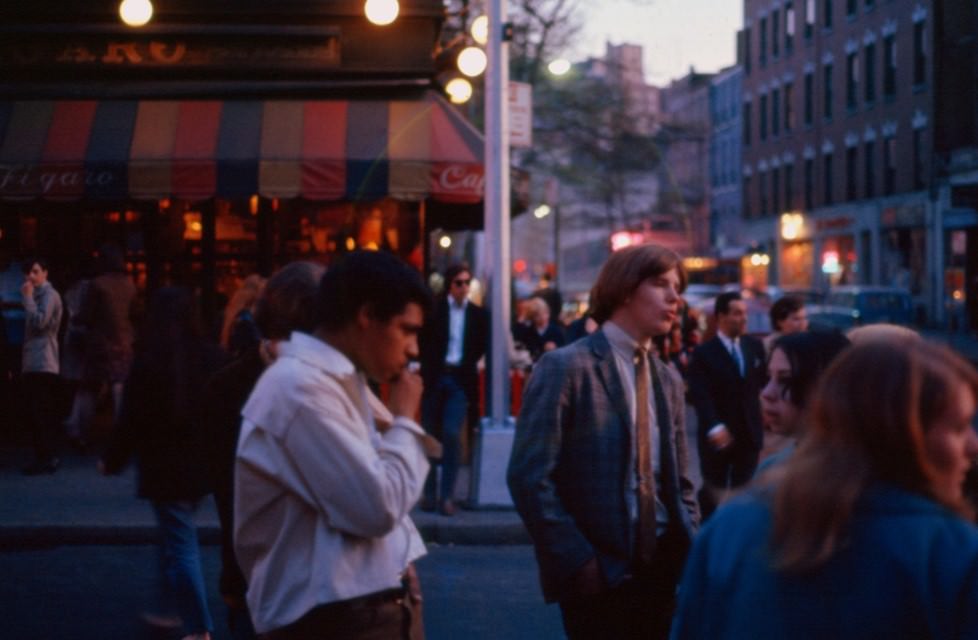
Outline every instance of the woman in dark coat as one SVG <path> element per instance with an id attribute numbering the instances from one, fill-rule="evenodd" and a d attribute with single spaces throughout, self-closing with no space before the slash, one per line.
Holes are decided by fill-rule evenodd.
<path id="1" fill-rule="evenodd" d="M 137 344 L 134 362 L 125 388 L 120 418 L 100 465 L 104 474 L 120 473 L 132 456 L 137 460 L 139 497 L 150 500 L 156 515 L 161 536 L 162 563 L 167 597 L 172 597 L 183 623 L 185 638 L 209 638 L 214 626 L 208 607 L 193 516 L 200 500 L 212 490 L 201 417 L 206 398 L 203 389 L 208 377 L 220 363 L 220 353 L 216 346 L 207 345 L 202 339 L 195 302 L 190 291 L 183 288 L 164 288 L 154 293 L 144 329 Z"/>

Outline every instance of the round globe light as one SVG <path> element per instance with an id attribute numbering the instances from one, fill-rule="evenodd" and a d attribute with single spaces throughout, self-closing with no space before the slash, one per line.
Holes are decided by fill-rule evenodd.
<path id="1" fill-rule="evenodd" d="M 123 0 L 119 6 L 119 14 L 122 21 L 127 25 L 133 27 L 141 27 L 148 23 L 152 17 L 153 13 L 153 6 L 150 0 Z"/>
<path id="2" fill-rule="evenodd" d="M 443 248 L 443 249 L 447 249 L 451 247 L 452 243 L 452 238 L 444 234 L 439 240 L 439 246 Z"/>
<path id="3" fill-rule="evenodd" d="M 472 97 L 473 89 L 471 83 L 467 80 L 463 78 L 454 78 L 446 84 L 445 89 L 452 103 L 458 104 L 462 104 L 466 102 Z"/>
<path id="4" fill-rule="evenodd" d="M 397 0 L 366 0 L 364 7 L 364 11 L 367 18 L 371 23 L 380 26 L 385 26 L 394 22 L 399 14 L 399 5 Z"/>
<path id="5" fill-rule="evenodd" d="M 483 15 L 476 18 L 471 25 L 470 32 L 475 42 L 481 45 L 485 45 L 488 40 L 489 22 L 487 16 Z"/>
<path id="6" fill-rule="evenodd" d="M 551 213 L 551 208 L 546 204 L 540 204 L 534 211 L 534 216 L 538 219 L 544 218 Z"/>
<path id="7" fill-rule="evenodd" d="M 470 77 L 476 77 L 483 73 L 487 66 L 487 56 L 483 50 L 474 46 L 470 46 L 463 49 L 459 54 L 457 60 L 457 66 L 462 73 Z"/>
<path id="8" fill-rule="evenodd" d="M 562 76 L 569 72 L 571 68 L 571 63 L 565 59 L 557 59 L 550 62 L 548 66 L 548 71 L 555 76 Z"/>

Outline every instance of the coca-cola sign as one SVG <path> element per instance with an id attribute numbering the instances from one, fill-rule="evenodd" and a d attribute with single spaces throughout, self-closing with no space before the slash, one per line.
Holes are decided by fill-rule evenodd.
<path id="1" fill-rule="evenodd" d="M 480 165 L 468 164 L 447 164 L 442 163 L 434 165 L 432 195 L 448 201 L 473 202 L 481 200 L 483 196 L 485 184 L 484 168 Z"/>

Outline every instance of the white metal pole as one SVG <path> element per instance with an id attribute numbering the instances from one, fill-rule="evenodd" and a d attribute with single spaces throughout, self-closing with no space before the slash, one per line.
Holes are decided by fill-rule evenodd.
<path id="1" fill-rule="evenodd" d="M 485 118 L 486 122 L 485 159 L 486 182 L 485 189 L 485 226 L 491 266 L 491 308 L 492 320 L 491 343 L 490 416 L 493 426 L 502 426 L 509 415 L 508 397 L 509 376 L 510 272 L 510 180 L 508 102 L 509 77 L 508 43 L 504 41 L 504 25 L 506 21 L 507 0 L 488 0 L 489 37 L 487 45 L 488 63 L 485 79 Z"/>

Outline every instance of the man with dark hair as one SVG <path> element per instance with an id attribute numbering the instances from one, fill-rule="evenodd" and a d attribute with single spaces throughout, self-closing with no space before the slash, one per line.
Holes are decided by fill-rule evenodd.
<path id="1" fill-rule="evenodd" d="M 325 270 L 321 264 L 296 261 L 283 267 L 268 279 L 256 304 L 255 320 L 261 332 L 262 340 L 215 373 L 207 385 L 206 396 L 211 399 L 205 409 L 205 426 L 208 430 L 209 458 L 214 475 L 214 492 L 221 528 L 222 560 L 219 589 L 228 610 L 228 622 L 233 640 L 245 640 L 255 637 L 246 603 L 246 583 L 233 550 L 233 491 L 235 455 L 241 423 L 241 411 L 261 374 L 277 357 L 279 346 L 294 330 L 309 334 L 315 330 L 317 322 L 315 305 L 320 281 Z"/>
<path id="2" fill-rule="evenodd" d="M 508 483 L 515 504 L 533 540 L 545 599 L 560 604 L 565 629 L 569 638 L 667 638 L 679 575 L 699 519 L 692 482 L 688 478 L 683 384 L 678 374 L 650 352 L 652 338 L 668 332 L 677 315 L 685 278 L 679 256 L 664 247 L 648 244 L 616 251 L 604 265 L 591 293 L 592 315 L 602 328 L 570 345 L 544 354 L 536 365 L 525 393 L 508 470 Z"/>
<path id="3" fill-rule="evenodd" d="M 769 311 L 772 332 L 763 341 L 766 354 L 770 354 L 774 342 L 781 336 L 805 331 L 808 327 L 808 320 L 804 300 L 798 296 L 786 295 L 774 302 Z"/>
<path id="4" fill-rule="evenodd" d="M 441 461 L 441 482 L 437 481 L 437 467 L 433 466 L 425 486 L 422 510 L 433 511 L 437 506 L 442 515 L 451 516 L 455 514 L 454 491 L 460 459 L 461 431 L 467 417 L 471 425 L 478 419 L 478 378 L 477 363 L 487 351 L 489 328 L 489 313 L 468 299 L 472 276 L 466 264 L 456 264 L 447 269 L 444 275 L 444 294 L 438 299 L 430 322 L 421 335 L 421 371 L 425 386 L 422 404 L 422 422 L 426 430 L 440 440 L 444 446 L 444 454 Z"/>
<path id="5" fill-rule="evenodd" d="M 703 482 L 699 497 L 704 519 L 714 511 L 723 493 L 746 483 L 753 475 L 763 443 L 763 438 L 759 394 L 765 383 L 766 372 L 764 348 L 760 341 L 745 334 L 747 325 L 747 307 L 739 292 L 726 292 L 717 297 L 714 308 L 718 334 L 696 348 L 692 355 L 689 372 L 689 386 L 691 401 L 695 408 L 698 422 L 698 444 Z"/>
<path id="6" fill-rule="evenodd" d="M 408 362 L 418 356 L 417 338 L 430 297 L 418 273 L 396 258 L 383 252 L 354 252 L 327 272 L 318 289 L 316 327 L 312 335 L 296 331 L 280 345 L 278 359 L 264 372 L 242 411 L 243 421 L 237 453 L 234 495 L 234 549 L 248 584 L 247 599 L 256 632 L 267 638 L 410 638 L 420 626 L 420 590 L 412 562 L 426 552 L 408 513 L 420 496 L 428 468 L 427 455 L 436 455 L 435 446 L 413 419 L 421 401 L 421 378 L 407 370 Z M 366 380 L 390 384 L 388 410 L 371 391 Z"/>
<path id="7" fill-rule="evenodd" d="M 25 329 L 22 357 L 22 380 L 34 447 L 34 460 L 21 470 L 25 476 L 56 472 L 60 462 L 55 453 L 58 430 L 57 418 L 58 376 L 60 370 L 58 336 L 63 309 L 60 296 L 48 280 L 48 262 L 41 259 L 25 261 L 25 279 L 21 288 L 22 302 L 25 313 Z"/>

